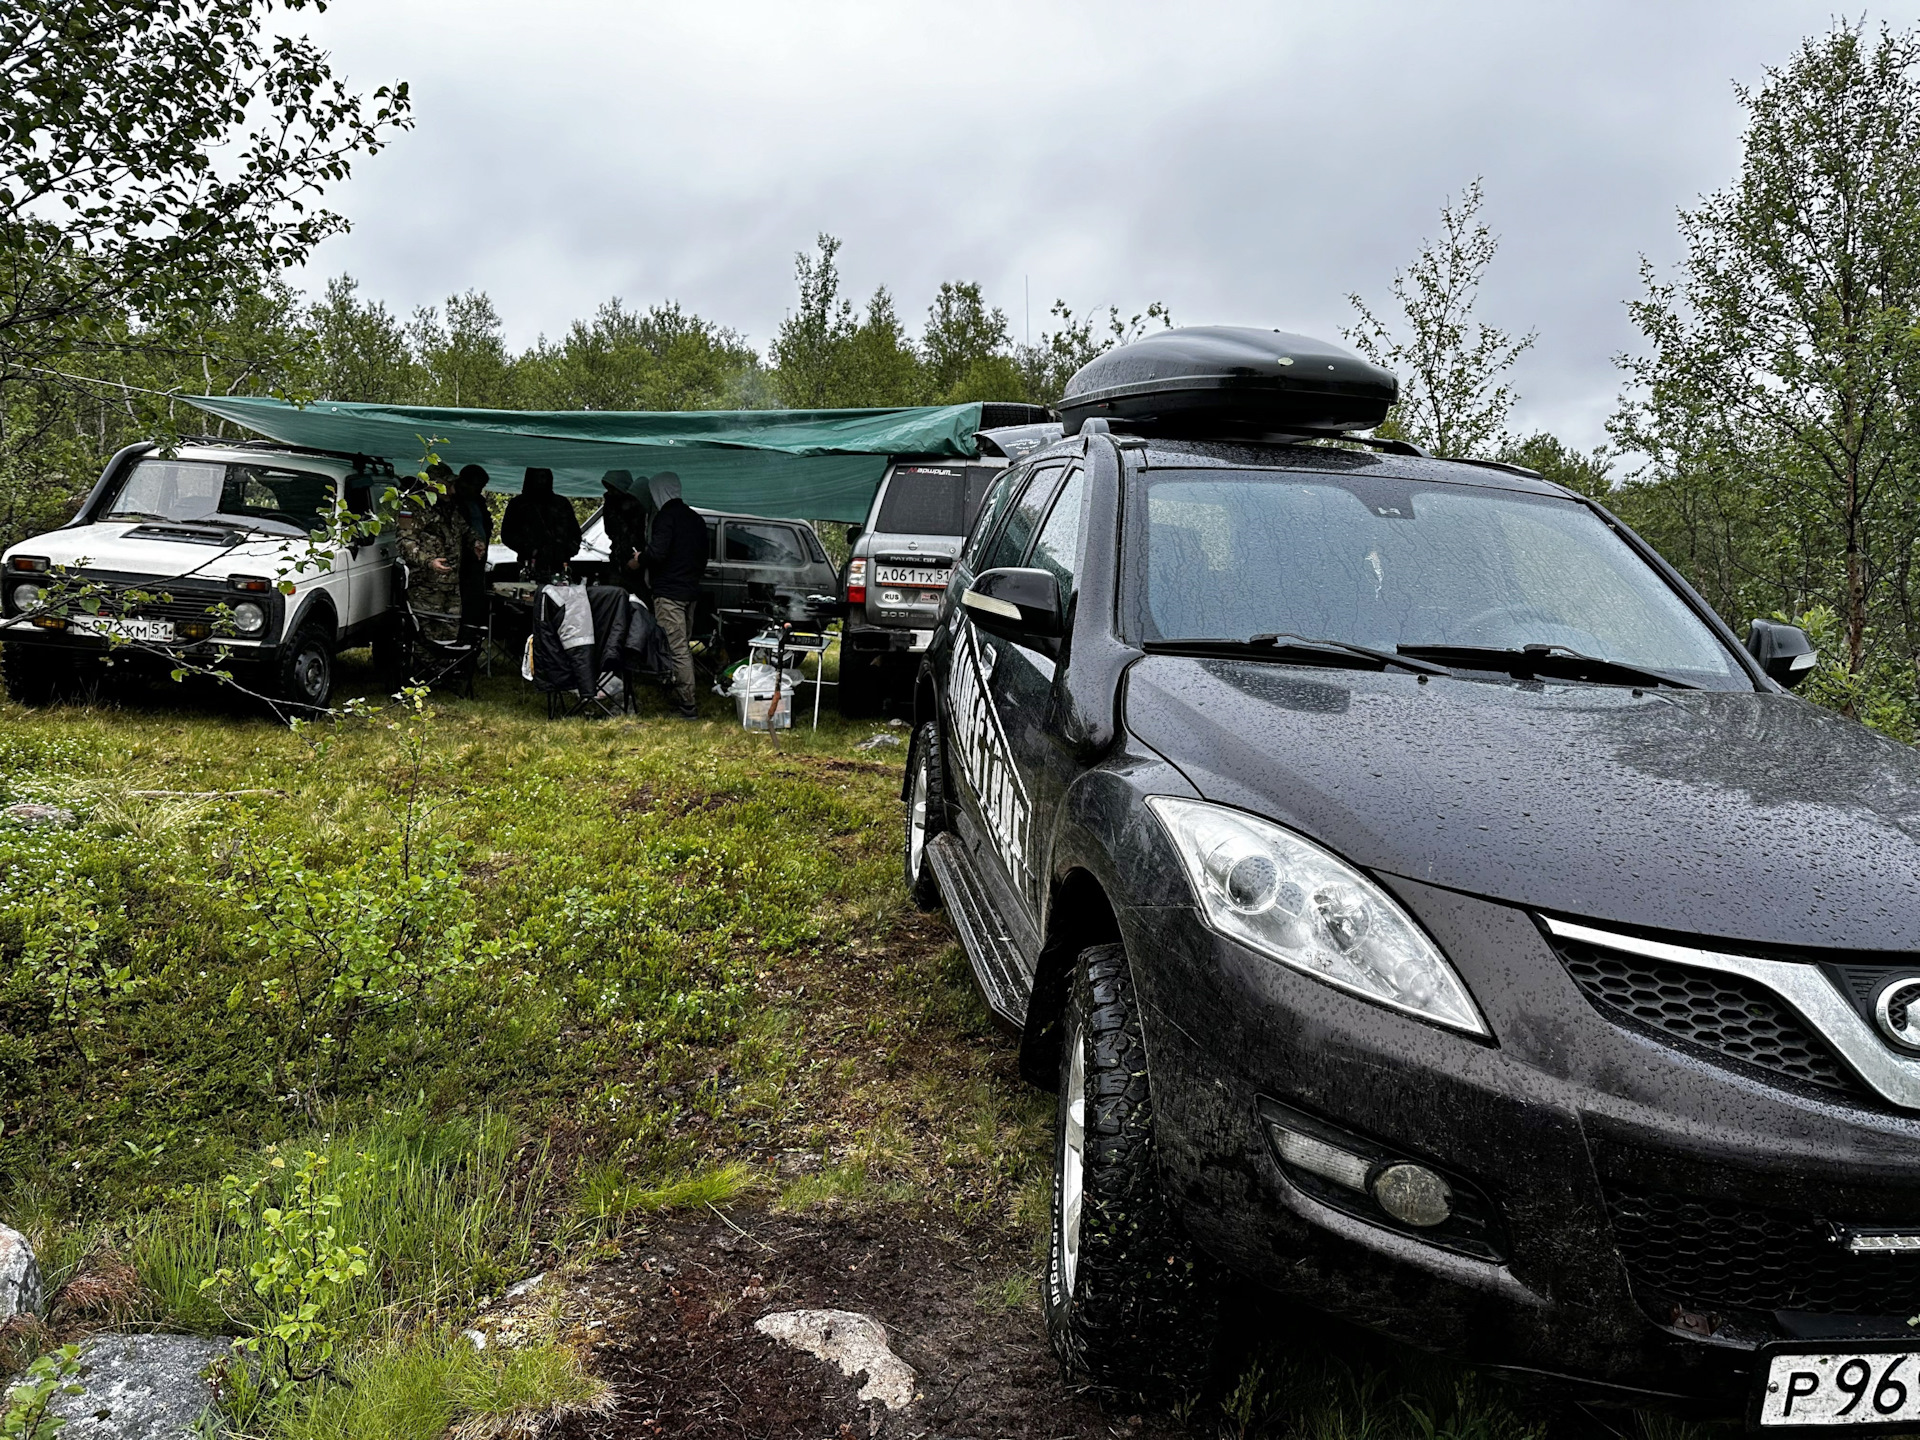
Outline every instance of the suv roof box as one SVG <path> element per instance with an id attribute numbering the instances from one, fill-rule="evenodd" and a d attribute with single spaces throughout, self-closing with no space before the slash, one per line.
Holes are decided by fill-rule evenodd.
<path id="1" fill-rule="evenodd" d="M 1343 349 L 1298 334 L 1245 327 L 1208 326 L 1170 329 L 1103 353 L 1072 375 L 1058 409 L 1067 435 L 1076 434 L 1085 420 L 1099 415 L 1134 433 L 1228 437 L 1346 432 L 1378 426 L 1397 397 L 1397 381 L 1392 374 Z"/>

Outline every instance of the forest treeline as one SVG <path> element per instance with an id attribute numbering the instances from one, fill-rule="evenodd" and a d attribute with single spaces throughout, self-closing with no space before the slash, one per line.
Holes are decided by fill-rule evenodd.
<path id="1" fill-rule="evenodd" d="M 353 95 L 303 39 L 290 72 L 262 41 L 267 0 L 215 0 L 130 40 L 109 23 L 88 28 L 86 55 L 67 54 L 34 29 L 38 7 L 0 12 L 0 49 L 46 69 L 0 93 L 0 545 L 65 519 L 113 449 L 133 439 L 201 431 L 209 423 L 173 396 L 213 392 L 534 409 L 834 407 L 1013 399 L 1052 403 L 1075 368 L 1108 346 L 1171 321 L 1163 306 L 1079 314 L 1056 302 L 1036 339 L 1022 344 L 977 282 L 949 281 L 913 321 L 884 285 L 863 301 L 844 292 L 831 235 L 795 257 L 793 307 L 763 352 L 726 324 L 667 301 L 640 308 L 618 299 L 516 353 L 491 298 L 477 290 L 401 315 L 342 275 L 311 296 L 286 280 L 344 220 L 318 204 L 327 186 L 411 125 L 404 84 Z M 1385 428 L 1438 453 L 1521 462 L 1606 504 L 1660 549 L 1740 633 L 1754 616 L 1787 615 L 1813 630 L 1824 660 L 1807 693 L 1909 740 L 1920 717 L 1920 99 L 1920 33 L 1839 21 L 1735 94 L 1747 117 L 1742 164 L 1730 183 L 1679 214 L 1683 259 L 1666 273 L 1645 265 L 1641 293 L 1623 298 L 1643 338 L 1620 362 L 1622 385 L 1605 446 L 1582 454 L 1550 435 L 1513 433 L 1512 365 L 1539 336 L 1511 336 L 1476 315 L 1478 284 L 1497 254 L 1477 182 L 1442 210 L 1439 231 L 1373 304 L 1356 295 L 1347 340 L 1400 375 L 1403 399 Z M 166 51 L 185 67 L 212 46 L 230 58 L 226 89 L 172 86 Z M 279 124 L 244 129 L 234 117 L 263 94 L 277 97 Z M 74 0 L 106 15 L 146 13 L 132 0 Z"/>

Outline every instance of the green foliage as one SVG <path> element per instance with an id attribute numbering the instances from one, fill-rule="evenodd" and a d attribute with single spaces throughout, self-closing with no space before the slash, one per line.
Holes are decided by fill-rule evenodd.
<path id="1" fill-rule="evenodd" d="M 334 1440 L 347 1435 L 359 1440 L 441 1440 L 449 1434 L 539 1434 L 554 1416 L 600 1406 L 606 1393 L 604 1385 L 588 1376 L 573 1352 L 560 1346 L 534 1345 L 508 1351 L 477 1351 L 465 1340 L 449 1333 L 434 1333 L 374 1349 L 346 1368 L 343 1383 L 298 1396 L 275 1417 L 274 1432 L 280 1440 Z"/>
<path id="2" fill-rule="evenodd" d="M 1540 472 L 1544 478 L 1604 504 L 1612 504 L 1615 495 L 1611 471 L 1612 456 L 1604 446 L 1584 455 L 1546 432 L 1537 432 L 1525 439 L 1508 443 L 1496 457 L 1503 462 L 1520 465 Z"/>
<path id="3" fill-rule="evenodd" d="M 66 1425 L 65 1419 L 49 1413 L 52 1403 L 61 1396 L 76 1396 L 84 1393 L 84 1387 L 77 1383 L 83 1372 L 80 1347 L 69 1344 L 35 1358 L 6 1391 L 4 1410 L 0 1410 L 0 1440 L 53 1440 Z"/>
<path id="4" fill-rule="evenodd" d="M 221 1184 L 226 1221 L 260 1253 L 247 1268 L 246 1279 L 260 1310 L 241 1348 L 266 1357 L 264 1379 L 269 1388 L 328 1375 L 341 1332 L 336 1315 L 343 1290 L 368 1272 L 368 1250 L 359 1244 L 341 1244 L 332 1217 L 343 1201 L 323 1185 L 328 1157 L 310 1150 L 291 1169 L 277 1153 L 268 1162 L 272 1171 L 285 1173 L 284 1184 L 272 1184 L 266 1174 L 247 1182 L 231 1174 Z M 231 1290 L 237 1279 L 234 1269 L 220 1268 L 200 1282 L 202 1292 Z"/>
<path id="5" fill-rule="evenodd" d="M 1818 690 L 1858 716 L 1866 694 L 1892 682 L 1909 706 L 1920 649 L 1920 599 L 1910 563 L 1920 532 L 1920 453 L 1913 441 L 1920 376 L 1920 36 L 1839 22 L 1739 97 L 1749 116 L 1741 172 L 1735 182 L 1680 217 L 1685 256 L 1671 280 L 1645 268 L 1645 295 L 1631 307 L 1648 347 L 1622 363 L 1635 387 L 1611 424 L 1619 445 L 1639 461 L 1621 501 L 1630 519 L 1730 620 L 1827 608 L 1839 621 L 1831 652 L 1850 680 Z"/>
<path id="6" fill-rule="evenodd" d="M 1480 216 L 1483 199 L 1482 183 L 1476 178 L 1457 203 L 1442 202 L 1440 238 L 1427 244 L 1409 267 L 1393 277 L 1389 287 L 1401 316 L 1391 324 L 1377 317 L 1357 293 L 1347 296 L 1359 319 L 1342 333 L 1369 359 L 1397 373 L 1401 392 L 1382 432 L 1406 439 L 1440 456 L 1492 457 L 1507 443 L 1506 422 L 1517 397 L 1501 377 L 1535 341 L 1531 333 L 1517 340 L 1474 317 L 1479 286 L 1497 250 L 1497 240 Z"/>

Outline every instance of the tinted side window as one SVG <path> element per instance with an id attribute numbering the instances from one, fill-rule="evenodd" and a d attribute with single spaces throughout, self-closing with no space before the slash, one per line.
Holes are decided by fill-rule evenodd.
<path id="1" fill-rule="evenodd" d="M 1001 473 L 1001 477 L 989 494 L 973 527 L 964 554 L 965 563 L 976 573 L 983 568 L 980 561 L 997 523 L 1010 501 L 1031 472 L 1021 467 L 1013 467 Z"/>
<path id="2" fill-rule="evenodd" d="M 720 522 L 712 518 L 705 518 L 704 522 L 706 527 L 708 541 L 707 552 L 710 559 L 717 557 L 719 540 Z M 604 544 L 604 527 L 599 535 Z"/>
<path id="3" fill-rule="evenodd" d="M 1080 554 L 1082 497 L 1084 490 L 1084 471 L 1076 469 L 1068 478 L 1043 527 L 1027 562 L 1030 566 L 1051 571 L 1059 582 L 1060 597 L 1063 608 L 1073 592 Z"/>
<path id="4" fill-rule="evenodd" d="M 800 532 L 812 560 L 816 563 L 830 563 L 828 557 L 816 532 L 809 526 L 803 527 Z"/>
<path id="5" fill-rule="evenodd" d="M 991 543 L 981 568 L 988 569 L 1019 565 L 1044 516 L 1063 472 L 1063 467 L 1055 466 L 1038 472 L 1009 511 L 999 533 Z"/>
<path id="6" fill-rule="evenodd" d="M 800 545 L 797 533 L 789 526 L 772 524 L 728 521 L 725 532 L 725 557 L 727 561 L 780 566 L 802 566 L 808 559 Z"/>

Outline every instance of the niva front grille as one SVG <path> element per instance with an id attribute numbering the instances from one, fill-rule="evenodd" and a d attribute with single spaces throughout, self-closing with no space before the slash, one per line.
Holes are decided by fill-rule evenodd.
<path id="1" fill-rule="evenodd" d="M 1760 983 L 1737 976 L 1659 961 L 1637 955 L 1560 939 L 1555 943 L 1573 979 L 1598 1008 L 1712 1053 L 1792 1079 L 1858 1097 L 1867 1094 L 1857 1079 L 1782 999 Z"/>
<path id="2" fill-rule="evenodd" d="M 1733 1202 L 1686 1198 L 1653 1192 L 1616 1190 L 1606 1196 L 1617 1243 L 1630 1278 L 1643 1302 L 1657 1298 L 1683 1303 L 1687 1308 L 1904 1317 L 1920 1314 L 1920 1254 L 1852 1254 L 1839 1242 L 1837 1230 L 1818 1216 L 1746 1207 Z"/>

